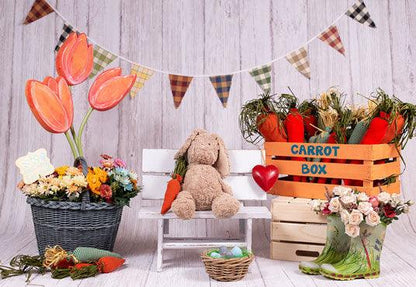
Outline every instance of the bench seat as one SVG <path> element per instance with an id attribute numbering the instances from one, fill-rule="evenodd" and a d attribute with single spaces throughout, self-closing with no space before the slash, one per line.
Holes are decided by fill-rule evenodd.
<path id="1" fill-rule="evenodd" d="M 230 219 L 271 219 L 271 214 L 268 208 L 264 206 L 241 206 L 239 212 Z M 160 214 L 160 206 L 153 206 L 151 207 L 141 207 L 141 208 L 138 214 L 138 219 L 177 219 L 177 216 L 171 211 L 170 211 L 164 215 Z M 193 219 L 215 219 L 215 217 L 211 211 L 196 211 Z"/>

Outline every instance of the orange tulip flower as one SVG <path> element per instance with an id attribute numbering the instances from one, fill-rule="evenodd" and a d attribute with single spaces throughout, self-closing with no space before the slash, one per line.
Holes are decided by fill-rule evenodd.
<path id="1" fill-rule="evenodd" d="M 73 121 L 73 103 L 71 93 L 68 85 L 64 78 L 58 77 L 55 79 L 51 77 L 46 77 L 42 83 L 36 80 L 27 80 L 25 92 L 27 101 L 35 117 L 42 126 L 43 128 L 52 133 L 63 133 L 69 130 Z"/>
<path id="2" fill-rule="evenodd" d="M 88 96 L 89 103 L 93 109 L 101 111 L 105 111 L 110 109 L 116 106 L 129 92 L 136 80 L 136 75 L 121 76 L 121 68 L 113 68 L 105 71 L 98 75 L 94 82 L 90 88 Z"/>
<path id="3" fill-rule="evenodd" d="M 72 32 L 62 45 L 57 54 L 56 61 L 56 69 L 59 75 L 65 79 L 69 85 L 74 85 L 79 84 L 86 80 L 90 74 L 92 70 L 93 66 L 93 46 L 88 44 L 86 35 L 83 33 L 78 36 L 76 32 Z"/>

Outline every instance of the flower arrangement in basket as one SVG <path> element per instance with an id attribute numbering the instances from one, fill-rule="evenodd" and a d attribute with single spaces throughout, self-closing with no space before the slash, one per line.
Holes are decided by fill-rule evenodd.
<path id="1" fill-rule="evenodd" d="M 307 274 L 321 274 L 326 277 L 339 280 L 350 280 L 360 278 L 377 278 L 380 273 L 380 258 L 387 225 L 391 224 L 401 214 L 409 212 L 409 207 L 414 204 L 411 200 L 403 202 L 398 195 L 381 192 L 376 196 L 369 197 L 364 193 L 342 186 L 338 186 L 331 191 L 327 191 L 327 201 L 315 200 L 311 202 L 312 209 L 317 212 L 328 216 L 327 235 L 326 244 L 320 256 L 310 262 L 301 262 L 298 269 Z"/>
<path id="2" fill-rule="evenodd" d="M 70 86 L 82 83 L 90 76 L 93 66 L 93 46 L 88 44 L 86 35 L 74 33 L 70 34 L 57 53 L 56 62 L 57 78 L 47 76 L 42 82 L 35 80 L 27 80 L 25 92 L 28 104 L 35 117 L 44 129 L 52 133 L 61 133 L 65 134 L 75 160 L 74 167 L 64 166 L 55 169 L 50 163 L 45 150 L 41 149 L 18 159 L 15 164 L 20 168 L 24 180 L 18 186 L 27 197 L 27 202 L 31 205 L 39 251 L 41 255 L 47 245 L 59 245 L 68 251 L 80 246 L 89 246 L 112 251 L 120 222 L 123 206 L 129 204 L 129 200 L 140 191 L 137 181 L 137 175 L 128 169 L 122 160 L 103 155 L 101 166 L 89 167 L 84 157 L 82 142 L 82 135 L 87 122 L 93 111 L 105 111 L 113 108 L 128 94 L 136 79 L 135 75 L 122 76 L 121 68 L 113 68 L 100 73 L 95 79 L 88 92 L 88 99 L 90 106 L 76 132 L 73 124 L 74 108 Z"/>
<path id="3" fill-rule="evenodd" d="M 223 246 L 218 249 L 215 249 L 204 252 L 201 256 L 203 262 L 205 266 L 206 271 L 213 280 L 228 282 L 240 280 L 245 277 L 248 271 L 249 266 L 254 259 L 253 253 L 245 249 L 242 249 L 237 246 L 233 247 L 230 251 L 227 247 Z"/>

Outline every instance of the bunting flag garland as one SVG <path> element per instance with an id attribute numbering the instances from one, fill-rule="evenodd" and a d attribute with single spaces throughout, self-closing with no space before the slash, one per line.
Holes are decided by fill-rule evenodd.
<path id="1" fill-rule="evenodd" d="M 345 14 L 355 20 L 362 24 L 368 25 L 369 27 L 376 28 L 376 26 L 374 22 L 371 18 L 368 10 L 363 0 L 357 0 L 349 9 Z"/>
<path id="2" fill-rule="evenodd" d="M 58 42 L 55 48 L 55 51 L 58 52 L 63 43 L 69 36 L 69 34 L 73 32 L 74 30 L 72 26 L 68 24 L 64 24 L 63 27 L 63 31 L 59 38 Z"/>
<path id="3" fill-rule="evenodd" d="M 303 75 L 307 78 L 310 79 L 310 69 L 307 51 L 304 47 L 301 47 L 301 48 L 288 54 L 286 57 L 289 63 L 290 63 Z"/>
<path id="4" fill-rule="evenodd" d="M 154 71 L 139 65 L 135 64 L 133 64 L 131 68 L 131 74 L 136 75 L 136 81 L 133 86 L 130 93 L 131 98 L 134 98 L 137 94 L 140 89 L 143 88 L 145 82 L 153 76 L 154 72 Z"/>
<path id="5" fill-rule="evenodd" d="M 322 41 L 326 43 L 333 48 L 343 55 L 345 55 L 345 50 L 338 31 L 337 27 L 333 25 L 329 27 L 318 36 L 318 38 Z"/>
<path id="6" fill-rule="evenodd" d="M 262 90 L 267 93 L 270 92 L 271 88 L 271 69 L 272 69 L 271 65 L 262 65 L 264 66 L 253 68 L 249 73 L 254 79 Z"/>
<path id="7" fill-rule="evenodd" d="M 174 102 L 175 109 L 179 108 L 180 105 L 191 82 L 193 78 L 193 77 L 169 74 L 170 83 Z"/>
<path id="8" fill-rule="evenodd" d="M 94 58 L 93 60 L 94 64 L 93 69 L 89 77 L 89 78 L 93 78 L 96 74 L 102 70 L 113 61 L 117 58 L 117 56 L 104 49 L 97 45 L 95 45 L 94 48 L 93 54 Z"/>
<path id="9" fill-rule="evenodd" d="M 33 22 L 55 11 L 54 10 L 45 0 L 35 0 L 32 6 L 23 23 L 25 25 Z"/>
<path id="10" fill-rule="evenodd" d="M 226 109 L 228 100 L 230 88 L 231 88 L 232 79 L 233 75 L 222 75 L 218 76 L 215 76 L 209 77 L 210 80 L 222 104 L 225 109 Z"/>

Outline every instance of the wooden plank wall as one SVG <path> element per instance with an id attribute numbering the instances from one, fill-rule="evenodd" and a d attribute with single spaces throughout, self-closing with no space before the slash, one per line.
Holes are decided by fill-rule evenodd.
<path id="1" fill-rule="evenodd" d="M 264 63 L 297 47 L 324 28 L 349 7 L 353 0 L 295 0 L 268 1 L 242 0 L 191 0 L 173 1 L 151 0 L 136 1 L 96 0 L 92 1 L 52 0 L 53 4 L 74 24 L 104 46 L 146 65 L 174 72 L 187 73 L 223 73 Z M 311 97 L 333 85 L 339 85 L 348 95 L 351 103 L 363 103 L 363 98 L 354 94 L 359 92 L 365 95 L 380 87 L 404 100 L 414 102 L 416 86 L 416 2 L 409 0 L 366 0 L 369 10 L 378 28 L 374 30 L 345 17 L 337 24 L 346 49 L 346 57 L 342 56 L 318 40 L 308 46 L 313 79 L 308 81 L 283 60 L 274 65 L 273 76 L 274 92 L 285 92 L 289 85 L 300 99 Z M 2 0 L 0 4 L 0 62 L 3 68 L 0 78 L 0 180 L 0 232 L 8 232 L 32 229 L 29 207 L 24 203 L 25 198 L 15 189 L 19 176 L 14 164 L 15 158 L 41 147 L 47 148 L 55 165 L 71 163 L 71 155 L 63 135 L 50 135 L 40 128 L 27 107 L 24 95 L 24 83 L 29 78 L 42 79 L 54 71 L 54 47 L 61 32 L 62 21 L 53 14 L 27 26 L 21 24 L 33 1 Z M 105 113 L 93 113 L 84 137 L 85 148 L 89 161 L 93 164 L 103 152 L 122 157 L 138 171 L 141 166 L 141 152 L 143 148 L 178 148 L 194 128 L 203 127 L 221 135 L 229 148 L 257 148 L 244 142 L 238 128 L 238 116 L 241 105 L 246 101 L 255 97 L 260 91 L 250 76 L 245 73 L 235 76 L 227 109 L 223 109 L 208 79 L 194 79 L 180 108 L 174 109 L 167 75 L 155 74 L 135 100 L 127 99 L 117 108 Z M 209 223 L 202 221 L 173 226 L 173 233 L 189 232 L 201 236 L 227 231 L 231 234 L 236 230 L 236 224 Z M 132 207 L 124 213 L 122 231 L 126 234 L 140 231 L 145 238 L 155 238 L 155 227 L 149 222 L 138 222 L 135 216 L 141 200 L 134 200 Z M 411 142 L 404 153 L 408 166 L 402 178 L 404 197 L 416 198 L 415 183 L 416 163 L 413 159 L 416 151 L 416 142 Z M 87 108 L 86 94 L 91 81 L 73 88 L 76 111 L 76 126 Z M 414 231 L 411 224 L 416 222 L 415 212 L 399 226 Z M 117 60 L 110 66 L 121 65 L 127 73 L 130 64 Z"/>

